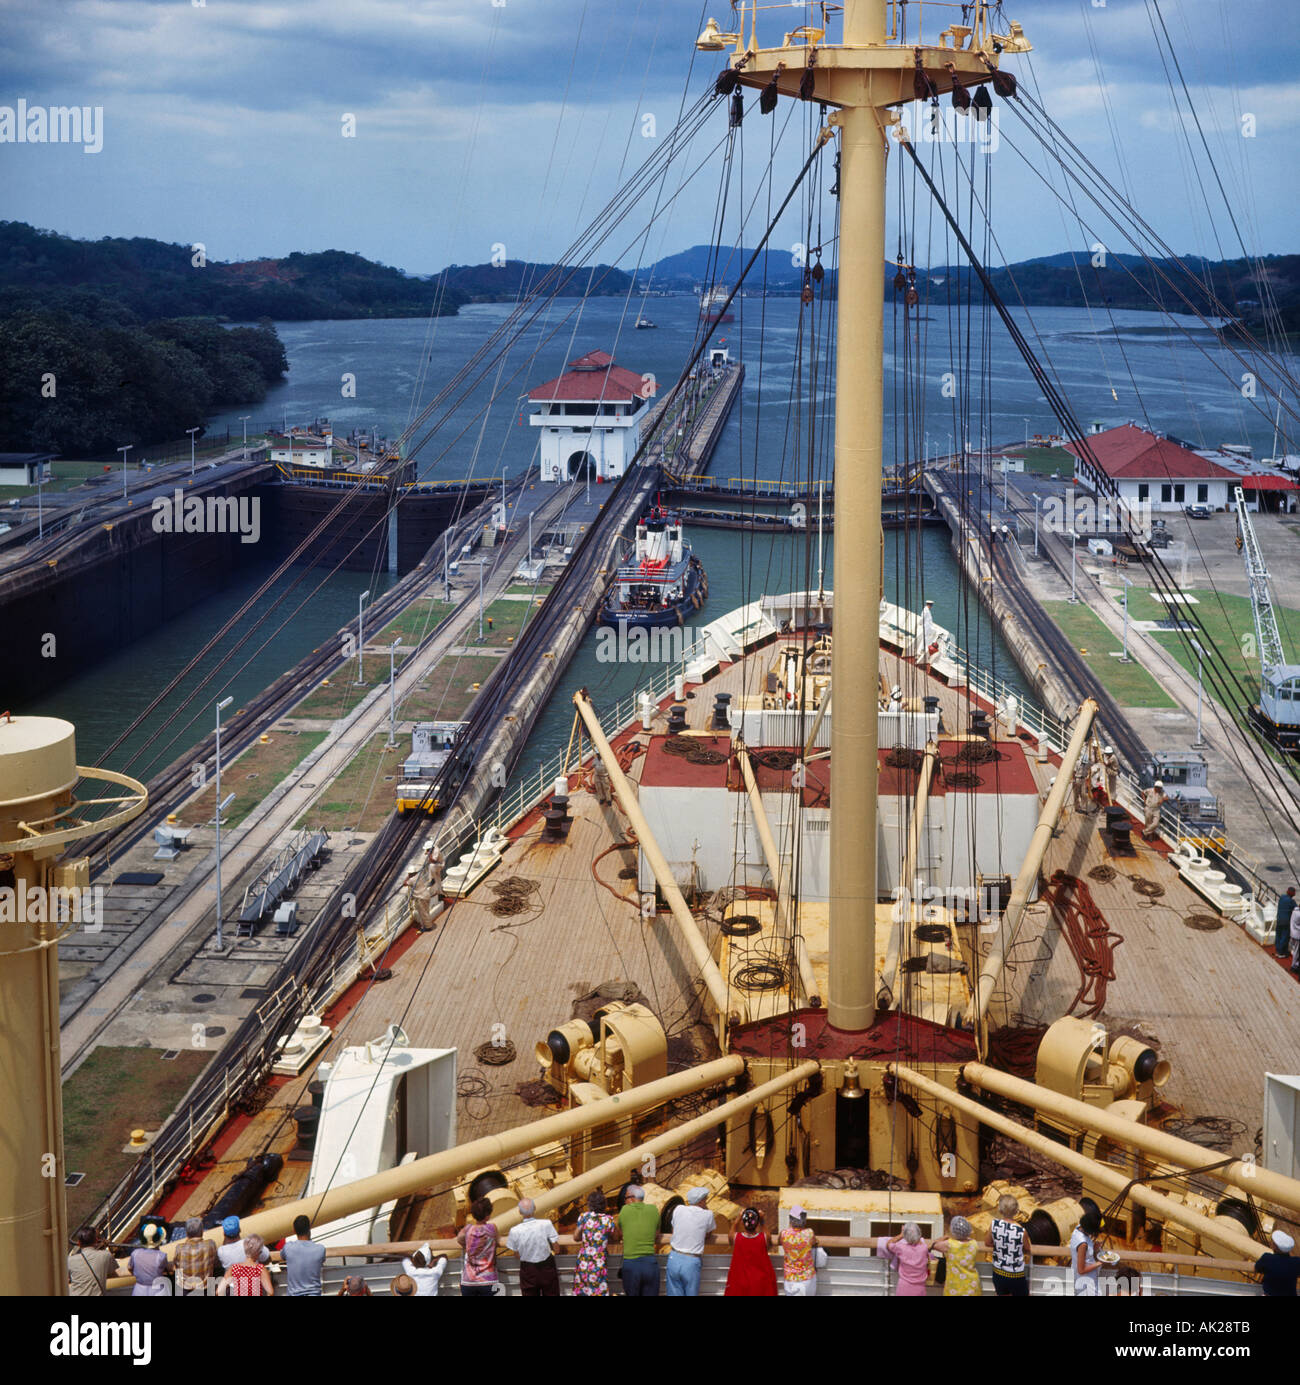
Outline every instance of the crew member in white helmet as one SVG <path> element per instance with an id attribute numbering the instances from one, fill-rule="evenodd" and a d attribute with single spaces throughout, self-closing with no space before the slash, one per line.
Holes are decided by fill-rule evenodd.
<path id="1" fill-rule="evenodd" d="M 1151 788 L 1147 790 L 1144 796 L 1144 815 L 1143 838 L 1149 841 L 1157 831 L 1161 808 L 1166 798 L 1163 782 L 1157 779 Z"/>
<path id="2" fill-rule="evenodd" d="M 1102 756 L 1102 764 L 1104 772 L 1107 801 L 1108 805 L 1114 805 L 1116 801 L 1116 795 L 1119 771 L 1119 764 L 1113 748 L 1109 745 L 1104 748 Z"/>
<path id="3" fill-rule="evenodd" d="M 1075 762 L 1072 774 L 1072 781 L 1074 800 L 1074 808 L 1077 813 L 1083 813 L 1095 810 L 1089 806 L 1088 791 L 1088 783 L 1089 771 L 1087 757 L 1081 754 Z"/>

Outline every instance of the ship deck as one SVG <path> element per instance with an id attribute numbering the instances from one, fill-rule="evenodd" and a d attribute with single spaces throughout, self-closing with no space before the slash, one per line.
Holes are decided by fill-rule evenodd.
<path id="1" fill-rule="evenodd" d="M 572 828 L 562 844 L 543 844 L 538 811 L 515 824 L 504 859 L 467 897 L 454 902 L 431 932 L 407 934 L 391 962 L 392 978 L 363 987 L 326 1018 L 336 1032 L 323 1057 L 381 1034 L 398 1021 L 414 1045 L 459 1050 L 458 1139 L 462 1141 L 534 1119 L 548 1099 L 532 1049 L 550 1029 L 572 1017 L 570 1008 L 607 983 L 634 991 L 656 1012 L 670 1037 L 670 1072 L 713 1054 L 689 957 L 667 913 L 643 923 L 635 899 L 636 849 L 627 845 L 626 820 L 614 807 L 601 805 L 577 780 L 569 798 Z M 1060 870 L 1084 881 L 1113 935 L 1114 971 L 1099 1018 L 1109 1029 L 1136 1032 L 1159 1047 L 1174 1069 L 1163 1096 L 1190 1117 L 1212 1116 L 1233 1121 L 1235 1152 L 1250 1151 L 1261 1119 L 1263 1072 L 1300 1072 L 1300 988 L 1271 955 L 1233 922 L 1198 927 L 1214 910 L 1180 879 L 1165 850 L 1143 843 L 1135 823 L 1132 856 L 1112 857 L 1098 815 L 1067 809 L 1044 862 L 1045 878 Z M 1051 910 L 1042 901 L 1030 907 L 994 1000 L 994 1020 L 1044 1024 L 1066 1013 L 1082 982 L 1079 967 Z M 268 1146 L 285 1152 L 294 1142 L 287 1111 L 302 1101 L 304 1078 L 280 1085 L 265 1109 L 224 1140 L 217 1165 L 172 1216 L 202 1209 L 249 1156 Z M 770 651 L 759 650 L 721 669 L 687 700 L 690 728 L 706 731 L 716 692 L 753 693 L 771 662 Z M 946 727 L 963 727 L 967 695 L 882 650 L 884 678 L 938 696 Z M 297 1195 L 306 1184 L 307 1163 L 289 1163 L 265 1206 Z M 641 733 L 635 724 L 612 739 L 634 780 L 645 757 L 628 747 Z M 1043 799 L 1060 763 L 1054 754 L 1040 762 L 1028 756 Z M 437 1231 L 417 1218 L 415 1235 Z"/>

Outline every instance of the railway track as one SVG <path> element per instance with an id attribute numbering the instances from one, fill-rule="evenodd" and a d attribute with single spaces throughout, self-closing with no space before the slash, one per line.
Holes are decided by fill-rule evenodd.
<path id="1" fill-rule="evenodd" d="M 85 851 L 90 858 L 92 879 L 111 866 L 114 856 L 122 854 L 151 831 L 153 827 L 192 792 L 191 776 L 196 763 L 208 770 L 214 767 L 215 738 L 210 734 L 147 782 L 150 808 L 147 814 L 109 833 L 89 839 Z M 237 711 L 222 728 L 223 763 L 249 747 L 270 722 L 285 714 L 342 660 L 336 644 L 326 644 L 312 652 Z M 423 562 L 370 605 L 366 624 L 377 630 L 404 609 L 416 591 L 428 581 L 428 568 Z M 482 522 L 491 507 L 493 496 L 461 519 L 452 529 L 449 545 L 458 549 Z M 439 627 L 428 632 L 421 644 L 436 637 Z"/>

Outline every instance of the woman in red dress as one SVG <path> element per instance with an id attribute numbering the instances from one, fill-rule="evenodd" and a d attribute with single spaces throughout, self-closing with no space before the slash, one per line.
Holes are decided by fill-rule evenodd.
<path id="1" fill-rule="evenodd" d="M 245 1261 L 236 1263 L 228 1268 L 218 1286 L 218 1294 L 229 1296 L 273 1296 L 273 1283 L 268 1269 L 260 1260 L 264 1244 L 262 1238 L 256 1235 L 248 1235 L 243 1242 Z"/>
<path id="2" fill-rule="evenodd" d="M 746 1208 L 742 1215 L 739 1232 L 733 1232 L 731 1237 L 733 1249 L 725 1291 L 725 1296 L 777 1296 L 777 1288 L 774 1268 L 768 1252 L 768 1237 L 763 1229 L 761 1213 L 755 1208 Z"/>

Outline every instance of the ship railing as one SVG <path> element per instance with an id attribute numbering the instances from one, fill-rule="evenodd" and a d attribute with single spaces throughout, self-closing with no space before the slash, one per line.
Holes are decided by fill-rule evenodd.
<path id="1" fill-rule="evenodd" d="M 1280 892 L 1277 886 L 1264 879 L 1259 861 L 1239 844 L 1226 836 L 1220 826 L 1191 819 L 1167 801 L 1162 807 L 1158 833 L 1170 844 L 1191 843 L 1201 855 L 1211 858 L 1212 865 L 1240 883 L 1256 905 L 1265 910 L 1275 909 Z M 954 663 L 970 689 L 1002 708 L 1010 694 L 1017 698 L 1016 720 L 1040 741 L 1046 740 L 1057 753 L 1066 746 L 1071 729 L 1016 689 L 988 672 L 958 647 L 949 643 L 937 658 Z M 1140 822 L 1144 816 L 1144 787 L 1133 773 L 1120 771 L 1117 798 Z"/>
<path id="2" fill-rule="evenodd" d="M 229 1044 L 217 1070 L 205 1069 L 194 1085 L 199 1094 L 182 1103 L 169 1118 L 134 1168 L 120 1181 L 91 1220 L 110 1240 L 127 1235 L 164 1195 L 168 1184 L 232 1115 L 237 1105 L 269 1076 L 279 1054 L 279 1045 L 254 1042 Z M 304 1015 L 323 1013 L 380 958 L 411 922 L 414 907 L 410 890 L 402 889 L 385 903 L 382 917 L 359 929 L 351 944 L 330 960 L 329 970 L 307 991 L 294 977 L 286 980 L 254 1009 L 258 1029 L 264 1035 L 289 1032 Z"/>
<path id="3" fill-rule="evenodd" d="M 171 1181 L 227 1120 L 237 1103 L 265 1080 L 276 1060 L 276 1048 L 254 1044 L 239 1044 L 232 1042 L 225 1047 L 230 1056 L 216 1072 L 205 1068 L 192 1089 L 200 1093 L 178 1107 L 134 1166 L 115 1187 L 90 1221 L 109 1240 L 131 1237 L 139 1220 L 157 1204 Z M 287 1023 L 294 1012 L 304 1013 L 299 988 L 293 980 L 287 980 L 270 996 L 260 1001 L 254 1012 L 263 1032 Z"/>

